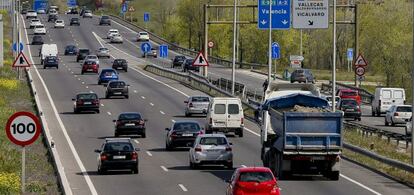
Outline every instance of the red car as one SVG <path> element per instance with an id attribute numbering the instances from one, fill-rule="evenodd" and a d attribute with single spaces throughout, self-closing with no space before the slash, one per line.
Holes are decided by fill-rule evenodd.
<path id="1" fill-rule="evenodd" d="M 81 74 L 84 74 L 86 72 L 92 72 L 98 74 L 99 68 L 99 64 L 94 60 L 86 60 L 82 65 L 82 69 Z"/>
<path id="2" fill-rule="evenodd" d="M 269 168 L 263 167 L 245 167 L 236 169 L 232 176 L 232 177 L 228 184 L 226 195 L 280 195 L 280 190 L 278 186 L 277 181 L 272 172 Z"/>
<path id="3" fill-rule="evenodd" d="M 350 89 L 340 89 L 339 91 L 338 89 L 337 96 L 338 96 L 342 99 L 355 99 L 357 101 L 358 105 L 361 105 L 361 96 L 360 96 L 358 91 Z"/>

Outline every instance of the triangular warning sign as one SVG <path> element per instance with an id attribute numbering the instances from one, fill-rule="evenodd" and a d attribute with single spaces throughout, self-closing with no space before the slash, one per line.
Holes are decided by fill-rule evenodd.
<path id="1" fill-rule="evenodd" d="M 20 52 L 16 59 L 15 60 L 12 66 L 13 67 L 30 67 L 29 61 L 28 61 L 23 52 Z"/>
<path id="2" fill-rule="evenodd" d="M 205 57 L 204 56 L 202 52 L 199 52 L 192 65 L 193 66 L 209 66 L 209 64 Z"/>
<path id="3" fill-rule="evenodd" d="M 357 66 L 367 66 L 368 64 L 364 58 L 361 54 L 359 54 L 355 61 L 354 65 Z"/>

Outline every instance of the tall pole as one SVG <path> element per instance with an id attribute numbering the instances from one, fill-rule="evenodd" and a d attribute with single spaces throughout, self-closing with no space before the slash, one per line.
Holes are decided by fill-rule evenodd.
<path id="1" fill-rule="evenodd" d="M 272 51 L 271 53 L 272 45 L 272 0 L 269 0 L 269 29 L 268 52 L 268 81 L 269 85 L 271 81 L 271 77 L 272 61 Z M 269 88 L 268 86 L 266 90 L 269 90 L 270 86 Z"/>
<path id="2" fill-rule="evenodd" d="M 242 68 L 240 57 L 239 51 L 240 49 L 240 24 L 236 23 L 236 41 L 237 39 L 236 46 L 236 61 L 239 61 L 240 63 L 240 68 Z M 240 21 L 240 9 L 238 6 L 237 11 L 237 21 Z M 237 0 L 237 5 L 240 5 L 240 1 L 242 0 Z"/>
<path id="3" fill-rule="evenodd" d="M 25 146 L 23 146 L 22 149 L 22 167 L 21 182 L 21 191 L 23 195 L 25 192 Z"/>
<path id="4" fill-rule="evenodd" d="M 233 25 L 233 49 L 232 66 L 232 79 L 231 94 L 234 95 L 235 89 L 235 74 L 236 50 L 236 42 L 237 28 L 236 24 L 237 14 L 237 0 L 234 0 L 234 8 Z"/>
<path id="5" fill-rule="evenodd" d="M 207 61 L 208 61 L 208 23 L 207 25 L 208 19 L 208 13 L 207 4 L 204 4 L 204 56 Z M 208 73 L 208 69 L 207 66 L 203 66 L 202 71 L 202 75 L 205 77 L 207 77 Z"/>
<path id="6" fill-rule="evenodd" d="M 413 0 L 412 11 L 413 16 L 412 20 L 413 18 L 412 24 L 413 22 L 413 38 L 412 43 L 413 41 L 412 60 L 412 73 L 411 77 L 412 83 L 412 108 L 412 117 L 414 117 L 414 0 Z M 412 125 L 411 126 L 411 146 L 412 146 L 411 150 L 412 154 L 411 155 L 412 163 L 414 166 L 414 130 L 413 132 L 414 124 L 414 120 L 411 120 Z"/>
<path id="7" fill-rule="evenodd" d="M 336 107 L 335 109 L 336 104 L 335 100 L 336 86 L 336 0 L 333 0 L 333 52 L 332 56 L 333 60 L 332 67 L 332 111 L 335 112 Z"/>
<path id="8" fill-rule="evenodd" d="M 359 53 L 359 32 L 358 15 L 358 5 L 356 1 L 355 3 L 354 17 L 355 25 L 354 29 L 355 37 L 355 56 L 354 54 L 355 60 L 358 57 Z M 357 77 L 355 74 L 355 86 L 358 87 Z M 351 66 L 352 68 L 352 63 Z"/>
<path id="9" fill-rule="evenodd" d="M 300 29 L 300 56 L 303 56 L 303 31 L 304 30 Z"/>
<path id="10" fill-rule="evenodd" d="M 0 14 L 0 43 L 3 43 L 3 21 L 2 14 Z M 3 67 L 4 59 L 3 52 L 0 52 L 0 67 Z M 3 44 L 0 44 L 0 51 L 4 51 L 4 47 Z"/>

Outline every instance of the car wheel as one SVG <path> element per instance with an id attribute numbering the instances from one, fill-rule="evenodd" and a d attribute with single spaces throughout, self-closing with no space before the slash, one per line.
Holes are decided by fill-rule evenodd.
<path id="1" fill-rule="evenodd" d="M 114 135 L 114 137 L 119 137 L 119 134 L 115 132 Z"/>
<path id="2" fill-rule="evenodd" d="M 373 109 L 372 111 L 372 117 L 376 116 L 375 115 L 375 113 Z"/>
<path id="3" fill-rule="evenodd" d="M 84 71 L 81 71 L 82 76 L 84 73 Z"/>
<path id="4" fill-rule="evenodd" d="M 146 132 L 144 131 L 141 135 L 142 138 L 146 138 Z"/>
<path id="5" fill-rule="evenodd" d="M 187 112 L 185 112 L 185 117 L 187 117 L 191 116 L 191 114 Z"/>
<path id="6" fill-rule="evenodd" d="M 385 119 L 385 126 L 389 126 L 389 124 L 386 118 Z"/>
<path id="7" fill-rule="evenodd" d="M 128 99 L 129 99 L 129 95 L 125 95 L 125 98 Z"/>
<path id="8" fill-rule="evenodd" d="M 190 162 L 192 161 L 190 159 L 189 165 L 191 169 L 194 169 L 194 163 Z"/>
<path id="9" fill-rule="evenodd" d="M 74 113 L 77 114 L 79 113 L 79 110 L 75 108 L 74 109 Z"/>
<path id="10" fill-rule="evenodd" d="M 138 174 L 139 172 L 139 170 L 137 166 L 136 168 L 135 168 L 132 170 L 133 174 Z"/>
<path id="11" fill-rule="evenodd" d="M 171 144 L 170 144 L 166 142 L 166 149 L 167 151 L 171 151 L 172 149 L 172 148 Z"/>
<path id="12" fill-rule="evenodd" d="M 230 162 L 225 165 L 227 169 L 231 169 L 229 170 L 233 169 L 233 161 Z"/>
<path id="13" fill-rule="evenodd" d="M 378 118 L 381 114 L 379 110 L 376 110 L 376 115 Z"/>
<path id="14" fill-rule="evenodd" d="M 327 173 L 326 172 L 326 176 L 328 179 L 336 181 L 340 179 L 339 178 L 340 174 L 339 171 L 332 171 Z"/>
<path id="15" fill-rule="evenodd" d="M 43 66 L 44 69 L 46 69 L 46 66 Z"/>
<path id="16" fill-rule="evenodd" d="M 361 118 L 358 118 L 358 121 L 361 121 Z"/>
<path id="17" fill-rule="evenodd" d="M 395 123 L 393 121 L 391 117 L 391 126 L 395 126 Z"/>
<path id="18" fill-rule="evenodd" d="M 98 81 L 98 85 L 101 85 L 101 83 L 102 82 Z"/>
<path id="19" fill-rule="evenodd" d="M 99 109 L 95 111 L 97 112 L 95 113 L 98 113 L 99 115 L 100 111 Z"/>
<path id="20" fill-rule="evenodd" d="M 102 175 L 106 173 L 106 170 L 99 167 L 98 168 L 98 174 Z"/>
<path id="21" fill-rule="evenodd" d="M 105 99 L 109 99 L 110 98 L 109 94 L 106 94 L 105 97 Z"/>
<path id="22" fill-rule="evenodd" d="M 212 134 L 212 130 L 210 129 L 206 129 L 205 132 L 207 134 Z"/>
<path id="23" fill-rule="evenodd" d="M 125 68 L 124 71 L 127 72 L 128 72 L 127 68 Z"/>

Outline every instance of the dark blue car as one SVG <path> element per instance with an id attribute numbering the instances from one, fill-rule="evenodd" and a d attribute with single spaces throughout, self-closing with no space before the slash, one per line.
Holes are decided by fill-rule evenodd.
<path id="1" fill-rule="evenodd" d="M 119 76 L 116 70 L 112 69 L 102 69 L 102 71 L 100 73 L 98 80 L 98 85 L 102 84 L 103 83 L 108 83 L 110 81 L 114 81 L 115 79 L 115 81 L 119 79 Z"/>

